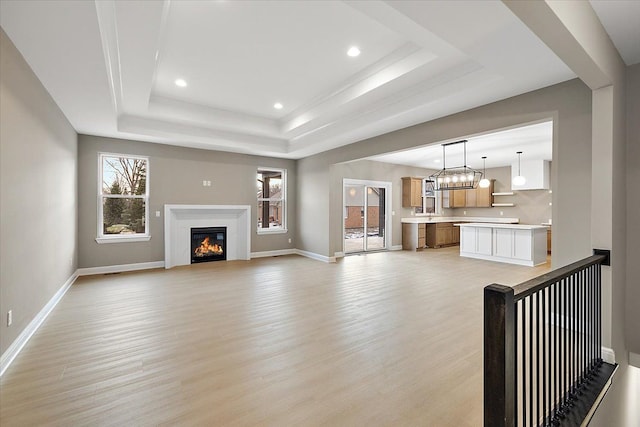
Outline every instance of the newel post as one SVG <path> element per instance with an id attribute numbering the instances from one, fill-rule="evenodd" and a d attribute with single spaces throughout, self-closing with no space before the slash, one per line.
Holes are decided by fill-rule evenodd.
<path id="1" fill-rule="evenodd" d="M 515 327 L 515 316 L 514 293 L 513 288 L 497 284 L 493 284 L 484 288 L 484 427 L 500 426 L 509 427 L 515 426 L 515 338 L 514 333 Z"/>

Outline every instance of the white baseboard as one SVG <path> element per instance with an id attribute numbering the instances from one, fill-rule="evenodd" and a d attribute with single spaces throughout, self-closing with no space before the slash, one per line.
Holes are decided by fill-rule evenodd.
<path id="1" fill-rule="evenodd" d="M 255 252 L 251 252 L 250 257 L 251 259 L 256 258 L 268 257 L 279 256 L 290 255 L 297 254 L 296 249 L 284 249 L 280 250 L 267 251 Z"/>
<path id="2" fill-rule="evenodd" d="M 296 253 L 299 255 L 313 259 L 329 263 L 333 263 L 336 262 L 336 257 L 329 257 L 315 253 L 298 249 L 296 249 Z"/>
<path id="3" fill-rule="evenodd" d="M 75 281 L 79 275 L 77 269 L 59 289 L 47 303 L 36 315 L 23 331 L 19 335 L 7 349 L 0 358 L 0 378 L 29 340 L 42 324 L 67 291 Z"/>
<path id="4" fill-rule="evenodd" d="M 395 251 L 403 250 L 402 249 L 402 245 L 393 245 L 390 250 Z"/>
<path id="5" fill-rule="evenodd" d="M 601 352 L 603 361 L 612 364 L 616 363 L 615 360 L 615 353 L 613 349 L 605 347 L 601 347 Z"/>
<path id="6" fill-rule="evenodd" d="M 97 267 L 83 268 L 79 268 L 77 271 L 78 276 L 94 275 L 99 274 L 115 273 L 133 271 L 149 269 L 160 268 L 164 268 L 165 264 L 164 261 L 158 261 L 154 262 L 150 262 L 129 264 L 105 266 Z"/>
<path id="7" fill-rule="evenodd" d="M 343 252 L 335 252 L 334 255 L 335 258 L 338 259 L 336 258 L 341 258 L 345 257 L 345 253 Z"/>

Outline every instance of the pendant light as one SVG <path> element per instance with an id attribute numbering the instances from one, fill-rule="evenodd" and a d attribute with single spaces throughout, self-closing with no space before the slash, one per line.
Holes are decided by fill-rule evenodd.
<path id="1" fill-rule="evenodd" d="M 478 186 L 482 188 L 488 188 L 490 185 L 490 180 L 486 178 L 486 160 L 487 156 L 482 156 L 483 162 L 483 178 L 479 181 Z"/>
<path id="2" fill-rule="evenodd" d="M 517 176 L 513 178 L 512 183 L 514 186 L 523 186 L 526 182 L 526 181 L 525 177 L 521 175 L 520 162 L 520 157 L 523 152 L 521 151 L 517 151 L 518 157 L 518 174 Z"/>
<path id="3" fill-rule="evenodd" d="M 482 173 L 466 166 L 466 146 L 467 140 L 458 141 L 442 144 L 443 150 L 443 169 L 429 176 L 429 179 L 434 182 L 435 191 L 449 190 L 468 189 L 476 188 L 481 177 Z M 447 168 L 446 159 L 446 151 L 454 146 L 461 144 L 463 149 L 463 165 Z"/>

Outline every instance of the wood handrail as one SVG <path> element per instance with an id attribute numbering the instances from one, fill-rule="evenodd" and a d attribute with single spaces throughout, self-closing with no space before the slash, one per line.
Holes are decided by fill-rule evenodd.
<path id="1" fill-rule="evenodd" d="M 576 272 L 595 264 L 602 264 L 605 260 L 607 255 L 602 255 L 594 255 L 560 268 L 521 283 L 513 287 L 514 293 L 514 301 L 516 302 L 547 287 L 552 284 L 557 282 L 570 276 Z"/>

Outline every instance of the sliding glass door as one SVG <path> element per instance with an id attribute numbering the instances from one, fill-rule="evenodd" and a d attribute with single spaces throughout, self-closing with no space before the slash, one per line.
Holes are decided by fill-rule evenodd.
<path id="1" fill-rule="evenodd" d="M 343 225 L 344 247 L 344 253 L 353 253 L 388 249 L 388 212 L 387 200 L 390 190 L 390 183 L 384 183 L 369 181 L 345 180 L 343 186 L 343 199 L 344 221 Z"/>

